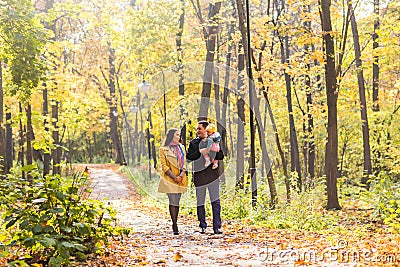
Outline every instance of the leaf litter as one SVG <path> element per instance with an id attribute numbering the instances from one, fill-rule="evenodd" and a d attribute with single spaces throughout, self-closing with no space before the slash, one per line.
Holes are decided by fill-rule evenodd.
<path id="1" fill-rule="evenodd" d="M 172 234 L 168 212 L 155 207 L 146 206 L 130 181 L 118 170 L 118 166 L 112 165 L 89 165 L 89 173 L 95 184 L 101 185 L 99 190 L 94 192 L 99 198 L 103 198 L 116 209 L 118 224 L 132 229 L 131 233 L 123 238 L 111 240 L 103 255 L 88 260 L 83 266 L 339 266 L 400 266 L 400 239 L 398 234 L 384 233 L 372 231 L 365 235 L 360 235 L 351 231 L 333 232 L 323 232 L 299 231 L 280 229 L 271 229 L 250 225 L 245 221 L 238 220 L 224 221 L 223 225 L 224 235 L 213 235 L 209 233 L 203 235 L 198 232 L 198 222 L 194 216 L 180 214 L 178 221 L 181 234 L 176 236 Z"/>

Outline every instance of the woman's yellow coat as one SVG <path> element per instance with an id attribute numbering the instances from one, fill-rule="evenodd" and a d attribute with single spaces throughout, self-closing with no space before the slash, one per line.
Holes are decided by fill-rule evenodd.
<path id="1" fill-rule="evenodd" d="M 168 146 L 161 146 L 160 149 L 161 172 L 161 176 L 158 188 L 158 192 L 163 193 L 183 193 L 187 191 L 188 181 L 186 172 L 182 179 L 182 182 L 179 184 L 166 174 L 167 170 L 171 170 L 173 174 L 177 176 L 180 174 L 180 170 L 178 160 L 175 155 Z M 184 157 L 184 169 L 188 170 L 187 169 L 187 163 Z M 185 151 L 184 146 L 180 144 L 182 151 Z"/>

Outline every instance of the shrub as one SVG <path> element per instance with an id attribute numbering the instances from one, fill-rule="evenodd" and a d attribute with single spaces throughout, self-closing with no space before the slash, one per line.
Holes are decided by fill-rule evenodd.
<path id="1" fill-rule="evenodd" d="M 397 183 L 392 181 L 392 179 L 388 177 L 381 176 L 379 180 L 373 182 L 370 192 L 365 192 L 364 197 L 368 198 L 373 200 L 374 211 L 372 215 L 375 219 L 382 220 L 383 223 L 390 226 L 394 230 L 400 232 L 400 185 Z"/>
<path id="2" fill-rule="evenodd" d="M 110 207 L 106 208 L 100 201 L 89 199 L 90 191 L 89 181 L 87 175 L 80 173 L 65 177 L 55 176 L 49 176 L 43 177 L 33 168 L 28 169 L 25 167 L 24 171 L 28 171 L 31 176 L 29 180 L 23 179 L 16 173 L 12 174 L 0 181 L 0 210 L 3 210 L 2 219 L 2 229 L 8 231 L 9 235 L 4 241 L 8 251 L 14 251 L 14 256 L 10 258 L 17 261 L 16 254 L 19 256 L 18 260 L 29 263 L 42 263 L 52 266 L 59 266 L 65 264 L 70 264 L 72 260 L 85 260 L 88 254 L 101 252 L 102 244 L 107 242 L 107 238 L 121 232 L 121 228 L 115 230 L 112 226 L 114 213 Z M 14 264 L 21 264 L 15 261 Z"/>

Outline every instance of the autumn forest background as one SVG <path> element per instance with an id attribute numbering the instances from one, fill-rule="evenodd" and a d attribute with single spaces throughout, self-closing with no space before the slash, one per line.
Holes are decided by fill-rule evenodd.
<path id="1" fill-rule="evenodd" d="M 201 0 L 120 1 L 108 0 L 0 0 L 0 137 L 1 183 L 0 212 L 3 222 L 0 245 L 20 244 L 27 251 L 49 251 L 47 260 L 56 266 L 77 253 L 84 258 L 85 240 L 105 240 L 114 230 L 108 222 L 99 230 L 96 223 L 103 207 L 100 203 L 83 205 L 79 211 L 76 207 L 85 197 L 81 190 L 88 182 L 85 173 L 73 173 L 75 163 L 115 163 L 126 167 L 132 179 L 145 193 L 154 190 L 158 175 L 158 151 L 168 127 L 181 128 L 184 145 L 194 138 L 197 119 L 204 118 L 216 122 L 223 138 L 222 148 L 227 156 L 220 169 L 225 165 L 223 211 L 224 218 L 242 218 L 265 227 L 303 230 L 346 229 L 346 225 L 394 233 L 400 230 L 400 56 L 400 0 L 341 1 L 319 0 Z M 0 254 L 10 257 L 11 249 L 0 247 Z M 189 207 L 186 212 L 190 214 L 195 211 Z"/>

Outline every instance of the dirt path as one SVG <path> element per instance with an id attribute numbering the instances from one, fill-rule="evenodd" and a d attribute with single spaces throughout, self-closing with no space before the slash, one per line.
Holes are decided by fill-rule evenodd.
<path id="1" fill-rule="evenodd" d="M 104 165 L 90 165 L 89 174 L 94 183 L 94 190 L 92 195 L 114 206 L 118 213 L 117 218 L 119 224 L 132 229 L 132 233 L 122 242 L 113 243 L 110 249 L 110 255 L 103 262 L 107 261 L 108 266 L 112 265 L 125 266 L 139 265 L 156 266 L 263 266 L 262 255 L 260 258 L 261 244 L 254 244 L 249 240 L 238 240 L 234 234 L 213 235 L 209 234 L 199 234 L 196 220 L 180 216 L 179 221 L 180 235 L 174 236 L 171 232 L 167 211 L 149 210 L 139 202 L 140 200 L 131 183 L 124 176 L 109 168 L 104 168 Z"/>
<path id="2" fill-rule="evenodd" d="M 95 261 L 90 262 L 88 266 L 136 266 L 140 265 L 151 266 L 399 266 L 400 260 L 400 236 L 387 233 L 371 232 L 364 236 L 353 235 L 350 231 L 337 233 L 333 232 L 325 233 L 258 228 L 244 225 L 237 221 L 223 221 L 223 235 L 199 234 L 195 217 L 180 215 L 178 221 L 179 229 L 181 234 L 177 236 L 172 235 L 171 226 L 167 209 L 161 210 L 151 206 L 146 206 L 130 181 L 122 174 L 118 172 L 118 167 L 111 165 L 89 165 L 89 173 L 94 183 L 94 191 L 91 195 L 114 206 L 117 212 L 118 224 L 132 229 L 132 233 L 121 241 L 113 241 L 107 248 L 107 254 Z M 355 254 L 360 256 L 355 259 L 348 256 Z"/>

